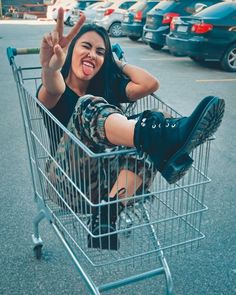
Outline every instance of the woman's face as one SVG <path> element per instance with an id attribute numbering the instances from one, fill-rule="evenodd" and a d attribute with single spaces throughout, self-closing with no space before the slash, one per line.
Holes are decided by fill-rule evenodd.
<path id="1" fill-rule="evenodd" d="M 82 35 L 77 41 L 74 48 L 72 58 L 72 72 L 78 80 L 83 80 L 88 81 L 92 79 L 98 72 L 102 66 L 104 62 L 106 47 L 105 49 L 105 44 L 103 39 L 100 35 L 93 31 L 91 31 Z"/>

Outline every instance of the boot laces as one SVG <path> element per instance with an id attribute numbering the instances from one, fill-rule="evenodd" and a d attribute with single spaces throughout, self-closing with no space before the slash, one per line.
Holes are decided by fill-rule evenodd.
<path id="1" fill-rule="evenodd" d="M 151 124 L 152 129 L 159 128 L 161 129 L 162 127 L 169 128 L 169 127 L 172 128 L 176 128 L 178 125 L 180 118 L 179 119 L 175 119 L 175 120 L 172 124 L 170 120 L 166 119 L 164 123 L 163 121 L 163 124 L 158 122 L 155 120 L 153 120 L 152 125 Z"/>

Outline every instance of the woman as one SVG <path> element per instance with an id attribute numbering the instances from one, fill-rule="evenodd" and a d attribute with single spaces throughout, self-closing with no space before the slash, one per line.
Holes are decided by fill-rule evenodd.
<path id="1" fill-rule="evenodd" d="M 179 119 L 167 118 L 161 112 L 147 111 L 141 114 L 138 120 L 130 120 L 125 116 L 120 108 L 120 102 L 131 102 L 143 97 L 157 90 L 159 86 L 158 82 L 151 74 L 140 68 L 114 60 L 108 36 L 104 29 L 93 25 L 82 26 L 85 18 L 82 13 L 78 22 L 72 29 L 67 36 L 63 36 L 63 9 L 60 8 L 56 28 L 52 33 L 44 36 L 40 52 L 42 69 L 42 85 L 38 92 L 38 98 L 52 113 L 55 117 L 93 151 L 102 152 L 108 147 L 121 146 L 136 147 L 138 151 L 149 155 L 155 168 L 171 183 L 175 182 L 180 179 L 193 163 L 189 155 L 194 148 L 203 142 L 216 131 L 222 119 L 224 108 L 224 101 L 216 97 L 206 97 L 189 117 Z M 133 195 L 143 182 L 142 166 L 137 174 L 131 169 L 121 169 L 116 181 L 110 191 L 105 195 L 92 199 L 92 203 L 106 203 L 100 208 L 94 207 L 91 225 L 91 230 L 93 237 L 88 236 L 88 247 L 118 249 L 117 233 L 112 234 L 115 230 L 115 223 L 120 209 L 112 200 Z M 59 148 L 66 144 L 62 133 L 55 137 L 48 127 L 49 136 L 53 140 L 51 146 L 52 152 L 57 154 Z M 102 233 L 110 233 L 109 237 L 98 238 L 94 237 Z M 152 177 L 149 175 L 144 181 L 149 185 Z M 119 207 L 123 206 L 125 202 L 119 202 Z M 54 170 L 50 167 L 52 175 Z"/>

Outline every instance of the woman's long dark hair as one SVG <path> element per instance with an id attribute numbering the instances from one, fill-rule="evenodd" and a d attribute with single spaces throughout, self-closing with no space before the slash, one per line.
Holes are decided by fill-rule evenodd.
<path id="1" fill-rule="evenodd" d="M 106 30 L 102 27 L 98 26 L 94 24 L 87 24 L 82 26 L 80 30 L 74 38 L 71 43 L 69 47 L 66 60 L 63 67 L 61 71 L 64 79 L 66 79 L 68 75 L 71 68 L 72 57 L 73 53 L 74 47 L 78 39 L 84 34 L 88 32 L 93 31 L 100 35 L 104 41 L 105 45 L 105 51 L 104 62 L 101 68 L 97 74 L 93 77 L 89 83 L 89 86 L 86 93 L 102 97 L 106 99 L 109 103 L 113 104 L 117 104 L 117 101 L 115 101 L 114 95 L 112 92 L 112 83 L 117 78 L 123 75 L 122 72 L 117 65 L 113 55 L 110 42 L 109 37 Z"/>

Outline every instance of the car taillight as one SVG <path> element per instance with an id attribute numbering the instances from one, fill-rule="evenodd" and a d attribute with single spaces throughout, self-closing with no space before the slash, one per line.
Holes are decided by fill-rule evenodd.
<path id="1" fill-rule="evenodd" d="M 177 17 L 173 17 L 171 22 L 170 25 L 170 30 L 173 30 L 171 31 L 175 30 L 175 26 L 178 21 L 179 21 L 179 17 L 175 16 Z"/>
<path id="2" fill-rule="evenodd" d="M 114 9 L 110 9 L 112 8 L 108 9 L 104 12 L 104 16 L 106 16 L 111 15 L 114 11 Z"/>
<path id="3" fill-rule="evenodd" d="M 171 22 L 174 16 L 175 17 L 179 16 L 179 14 L 177 13 L 168 13 L 164 15 L 163 18 L 162 22 L 163 24 L 167 24 L 171 23 Z"/>
<path id="4" fill-rule="evenodd" d="M 198 34 L 203 34 L 208 32 L 212 30 L 213 29 L 213 25 L 211 24 L 203 23 L 199 23 L 201 24 L 194 24 L 191 29 L 192 32 Z"/>
<path id="5" fill-rule="evenodd" d="M 142 21 L 142 11 L 138 11 L 134 17 L 134 20 L 140 22 Z"/>

